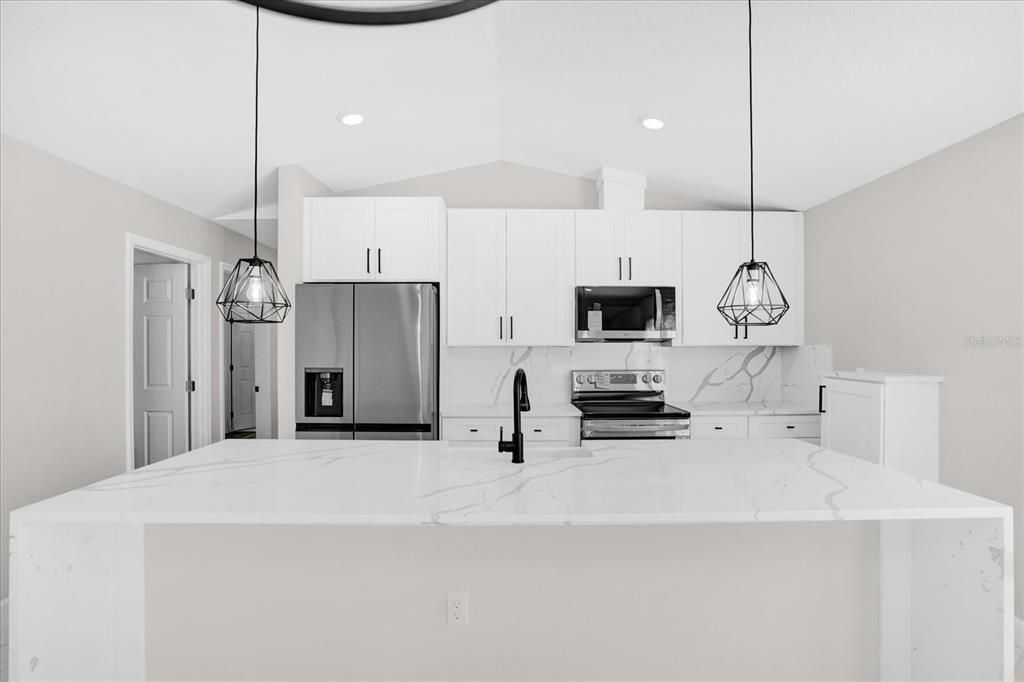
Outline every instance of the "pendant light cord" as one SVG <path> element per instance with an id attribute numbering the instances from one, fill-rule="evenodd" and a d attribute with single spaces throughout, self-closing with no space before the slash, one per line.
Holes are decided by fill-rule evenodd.
<path id="1" fill-rule="evenodd" d="M 253 242 L 254 258 L 258 258 L 257 252 L 258 246 L 258 217 L 257 213 L 258 195 L 258 149 L 259 139 L 258 135 L 259 125 L 259 38 L 260 24 L 259 13 L 260 9 L 257 5 L 256 10 L 255 51 L 255 77 L 254 126 L 254 213 L 253 217 L 254 227 L 254 237 Z"/>
<path id="2" fill-rule="evenodd" d="M 748 0 L 748 85 L 750 161 L 750 230 L 751 252 L 751 262 L 755 262 L 754 251 L 754 146 L 753 107 L 753 90 L 752 81 L 753 77 L 752 56 L 752 0 Z"/>

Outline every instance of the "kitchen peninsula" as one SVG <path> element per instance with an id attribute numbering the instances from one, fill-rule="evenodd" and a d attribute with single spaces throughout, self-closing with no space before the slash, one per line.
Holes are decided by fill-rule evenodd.
<path id="1" fill-rule="evenodd" d="M 671 581 L 664 593 L 665 612 L 647 614 L 659 626 L 638 642 L 601 643 L 599 632 L 636 631 L 649 622 L 618 622 L 629 600 L 618 602 L 619 591 L 643 601 L 646 582 L 659 580 L 657 573 L 618 574 L 619 585 L 604 583 L 603 564 L 622 570 L 619 554 L 646 553 L 651 560 L 673 551 L 672 537 L 682 525 L 699 524 L 722 532 L 743 523 L 753 531 L 804 522 L 817 533 L 859 521 L 878 525 L 880 541 L 877 598 L 877 659 L 870 666 L 881 679 L 1012 679 L 1012 524 L 1010 507 L 796 440 L 794 439 L 593 443 L 587 448 L 527 448 L 525 465 L 515 465 L 488 447 L 453 447 L 444 442 L 224 441 L 15 511 L 12 524 L 12 679 L 137 679 L 274 676 L 278 663 L 302 677 L 433 676 L 442 662 L 468 676 L 551 677 L 568 668 L 583 677 L 623 674 L 671 677 L 687 664 L 664 656 L 668 641 L 691 639 L 694 633 L 672 632 Z M 262 548 L 254 556 L 234 556 L 243 565 L 220 590 L 247 583 L 262 586 L 266 622 L 246 623 L 246 603 L 233 603 L 219 613 L 210 595 L 209 612 L 160 616 L 189 595 L 169 595 L 167 578 L 155 576 L 149 560 L 151 533 L 165 527 L 182 536 L 214 529 L 223 537 L 246 536 Z M 272 604 L 285 604 L 321 574 L 327 550 L 357 553 L 359 560 L 334 574 L 336 589 L 358 592 L 340 607 L 329 584 L 319 596 L 325 613 L 312 617 L 319 624 L 278 622 Z M 545 586 L 544 575 L 571 601 L 561 605 L 604 628 L 566 627 L 510 610 Z M 227 655 L 203 669 L 203 638 L 230 636 L 241 638 L 247 656 Z M 463 591 L 473 599 L 467 627 L 449 627 L 444 618 L 445 590 Z M 272 645 L 242 632 L 292 628 L 304 634 Z M 228 559 L 213 541 L 195 545 L 207 567 Z M 381 620 L 391 598 L 410 614 L 404 622 Z M 287 539 L 299 526 L 323 534 L 312 545 Z M 433 584 L 433 566 L 442 552 L 451 552 L 444 579 Z M 364 661 L 382 641 L 391 641 L 396 656 Z M 494 582 L 513 592 L 509 602 L 495 597 Z M 576 646 L 582 654 L 567 663 L 559 658 Z M 417 546 L 406 564 L 401 541 Z M 401 533 L 375 544 L 374 533 Z M 490 667 L 473 667 L 476 656 L 486 656 Z M 376 602 L 359 602 L 359 592 L 375 594 Z M 360 535 L 331 536 L 341 526 Z M 502 659 L 506 647 L 514 647 L 520 656 Z M 167 647 L 174 649 L 178 667 L 168 663 Z M 824 630 L 844 624 L 821 622 L 811 626 Z M 776 677 L 798 672 L 775 665 Z M 394 559 L 382 573 L 376 560 Z"/>

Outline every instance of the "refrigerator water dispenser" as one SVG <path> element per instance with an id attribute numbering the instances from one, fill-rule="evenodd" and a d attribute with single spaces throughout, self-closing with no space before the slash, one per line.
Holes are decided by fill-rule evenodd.
<path id="1" fill-rule="evenodd" d="M 305 368 L 305 417 L 343 417 L 342 407 L 343 403 L 342 386 L 343 369 L 339 368 Z"/>

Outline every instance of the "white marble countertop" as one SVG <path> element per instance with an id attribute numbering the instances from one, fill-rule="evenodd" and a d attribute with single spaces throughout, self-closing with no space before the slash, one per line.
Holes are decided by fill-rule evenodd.
<path id="1" fill-rule="evenodd" d="M 900 373 L 893 373 L 857 369 L 853 370 L 834 370 L 821 372 L 821 378 L 836 378 L 845 380 L 872 383 L 944 383 L 943 377 L 931 375 L 919 375 Z"/>
<path id="2" fill-rule="evenodd" d="M 817 405 L 806 405 L 781 401 L 718 402 L 692 402 L 667 400 L 670 404 L 688 410 L 692 416 L 782 416 L 815 415 L 820 414 Z"/>
<path id="3" fill-rule="evenodd" d="M 441 418 L 512 418 L 513 410 L 511 404 L 499 405 L 477 403 L 471 404 L 456 404 L 441 408 Z M 536 418 L 577 418 L 582 414 L 577 408 L 570 403 L 546 403 L 536 404 L 531 401 L 531 411 L 523 413 L 523 419 Z"/>
<path id="4" fill-rule="evenodd" d="M 562 457 L 538 447 L 526 447 L 526 465 L 516 465 L 489 448 L 449 448 L 446 442 L 228 440 L 28 506 L 14 512 L 11 525 L 36 522 L 97 522 L 403 525 L 590 525 L 1007 517 L 1010 507 L 795 440 L 739 440 L 596 443 L 590 457 Z"/>

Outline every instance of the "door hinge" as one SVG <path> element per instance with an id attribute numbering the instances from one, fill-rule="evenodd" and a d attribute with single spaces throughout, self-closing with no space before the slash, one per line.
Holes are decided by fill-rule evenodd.
<path id="1" fill-rule="evenodd" d="M 233 372 L 234 370 L 234 366 L 235 365 L 231 364 L 229 366 L 229 371 Z"/>
<path id="2" fill-rule="evenodd" d="M 196 297 L 196 293 L 194 288 L 188 288 L 186 294 L 187 299 L 190 300 L 194 300 Z"/>
<path id="3" fill-rule="evenodd" d="M 187 380 L 186 383 L 186 391 L 189 392 L 194 392 L 196 389 L 196 385 L 194 380 Z"/>

